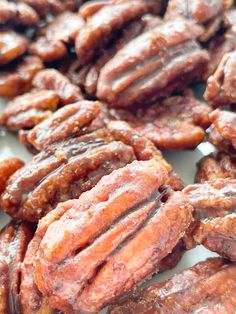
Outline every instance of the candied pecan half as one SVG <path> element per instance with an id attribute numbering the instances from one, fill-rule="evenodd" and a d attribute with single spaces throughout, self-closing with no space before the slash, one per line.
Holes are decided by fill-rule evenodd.
<path id="1" fill-rule="evenodd" d="M 122 110 L 112 110 L 111 113 L 116 119 L 124 120 L 128 122 L 137 132 L 153 141 L 156 146 L 160 149 L 191 149 L 196 147 L 200 143 L 201 143 L 205 136 L 205 130 L 210 124 L 209 113 L 211 112 L 211 108 L 205 104 L 193 98 L 189 97 L 175 96 L 177 97 L 171 97 L 161 102 L 157 103 L 146 109 L 140 109 L 136 111 L 130 112 Z"/>
<path id="2" fill-rule="evenodd" d="M 22 129 L 30 129 L 42 121 L 48 118 L 56 109 L 59 102 L 59 97 L 57 93 L 53 91 L 45 90 L 35 91 L 28 93 L 22 95 L 17 97 L 10 101 L 4 110 L 2 115 L 0 117 L 0 124 L 5 125 L 9 129 L 15 131 Z"/>
<path id="3" fill-rule="evenodd" d="M 236 145 L 236 113 L 227 111 L 214 110 L 210 115 L 210 119 L 212 123 L 210 130 L 209 140 L 213 144 L 220 150 L 224 151 L 232 156 L 235 155 Z"/>
<path id="4" fill-rule="evenodd" d="M 11 176 L 12 175 L 19 169 L 24 166 L 24 162 L 18 158 L 10 157 L 10 158 L 3 160 L 0 161 L 0 195 L 5 190 L 7 183 L 7 182 Z"/>
<path id="5" fill-rule="evenodd" d="M 75 102 L 82 99 L 83 98 L 81 92 L 80 88 L 71 83 L 67 77 L 66 77 L 58 71 L 54 69 L 46 69 L 38 72 L 35 76 L 32 83 L 35 88 L 40 89 L 55 90 L 53 91 L 57 92 L 60 97 L 61 104 L 64 105 Z"/>
<path id="6" fill-rule="evenodd" d="M 7 24 L 18 25 L 29 26 L 33 27 L 37 26 L 39 21 L 39 17 L 36 11 L 32 8 L 26 4 L 22 3 L 19 3 L 19 4 L 6 1 L 1 1 L 0 14 L 0 24 Z"/>
<path id="7" fill-rule="evenodd" d="M 100 103 L 84 100 L 79 102 L 66 106 L 62 108 L 57 111 L 47 119 L 28 132 L 27 136 L 27 140 L 39 151 L 44 149 L 51 144 L 57 142 L 64 140 L 74 135 L 80 135 L 82 129 L 95 119 L 99 113 L 100 107 Z"/>
<path id="8" fill-rule="evenodd" d="M 137 161 L 102 178 L 92 190 L 81 195 L 78 200 L 69 201 L 69 210 L 68 203 L 60 204 L 54 212 L 56 222 L 48 224 L 46 216 L 43 222 L 47 229 L 42 238 L 35 265 L 35 279 L 39 289 L 47 299 L 50 305 L 65 312 L 83 312 L 96 313 L 102 308 L 111 302 L 116 300 L 131 290 L 140 282 L 157 270 L 160 261 L 170 253 L 179 241 L 192 219 L 192 208 L 186 201 L 181 192 L 174 192 L 165 203 L 161 203 L 161 196 L 158 190 L 167 178 L 167 171 L 155 159 L 147 161 Z M 68 209 L 61 217 L 58 213 L 65 205 Z M 38 232 L 43 226 L 42 222 Z M 55 230 L 58 230 L 56 238 Z"/>
<path id="9" fill-rule="evenodd" d="M 228 1 L 229 0 L 217 0 L 213 1 L 203 0 L 196 0 L 192 1 L 184 0 L 170 0 L 168 4 L 167 11 L 165 16 L 166 20 L 175 18 L 177 16 L 182 16 L 191 20 L 192 20 L 201 25 L 204 26 L 205 30 L 203 34 L 199 37 L 201 41 L 208 41 L 216 32 L 220 27 L 220 25 L 224 17 L 225 8 L 226 9 L 230 8 L 232 4 L 232 0 Z"/>
<path id="10" fill-rule="evenodd" d="M 143 314 L 147 313 L 166 314 L 195 313 L 211 313 L 234 314 L 236 303 L 235 293 L 236 291 L 236 266 L 233 264 L 227 264 L 223 259 L 217 258 L 211 258 L 179 273 L 174 276 L 170 279 L 164 282 L 156 284 L 136 293 L 129 298 L 110 308 L 109 314 Z"/>
<path id="11" fill-rule="evenodd" d="M 201 27 L 181 19 L 176 20 L 164 23 L 149 31 L 142 34 L 123 47 L 102 69 L 98 80 L 97 93 L 98 98 L 107 101 L 112 107 L 128 107 L 149 104 L 160 98 L 167 96 L 176 90 L 183 89 L 185 85 L 195 79 L 200 78 L 203 70 L 208 60 L 208 55 L 207 51 L 201 49 L 194 39 L 199 32 L 201 32 Z"/>
<path id="12" fill-rule="evenodd" d="M 235 76 L 236 66 L 236 51 L 225 54 L 217 68 L 214 74 L 208 78 L 207 83 L 206 89 L 204 94 L 204 98 L 215 106 L 234 104 L 236 103 L 236 94 L 235 90 L 236 82 Z"/>
<path id="13" fill-rule="evenodd" d="M 0 30 L 0 67 L 9 63 L 13 60 L 25 53 L 28 48 L 29 43 L 27 39 L 21 35 L 11 30 Z"/>
<path id="14" fill-rule="evenodd" d="M 230 213 L 235 210 L 236 204 L 236 193 L 235 195 L 236 187 L 236 180 L 227 178 L 225 179 L 217 179 L 205 182 L 206 183 L 190 185 L 183 189 L 183 193 L 187 195 L 190 203 L 194 207 L 195 211 L 196 217 L 205 218 L 212 217 L 223 216 Z"/>
<path id="15" fill-rule="evenodd" d="M 210 59 L 207 65 L 206 70 L 204 74 L 204 79 L 206 80 L 212 75 L 213 75 L 217 68 L 221 60 L 225 54 L 234 50 L 236 45 L 236 31 L 234 31 L 228 30 L 226 33 L 220 36 L 216 36 L 210 43 L 208 49 L 210 55 Z"/>
<path id="16" fill-rule="evenodd" d="M 31 162 L 21 169 L 16 176 L 13 175 L 9 181 L 6 189 L 1 198 L 1 207 L 8 213 L 14 217 L 18 217 L 30 221 L 36 221 L 50 211 L 55 208 L 58 203 L 73 198 L 78 198 L 81 193 L 92 188 L 102 176 L 111 172 L 115 169 L 122 167 L 136 158 L 132 147 L 126 145 L 119 141 L 113 141 L 107 132 L 100 130 L 95 133 L 68 139 L 64 141 L 50 146 L 44 151 L 35 156 Z"/>
<path id="17" fill-rule="evenodd" d="M 94 56 L 101 49 L 109 43 L 110 39 L 114 36 L 117 31 L 122 29 L 127 24 L 140 17 L 148 11 L 148 8 L 144 1 L 140 0 L 135 0 L 123 1 L 115 0 L 113 1 L 108 1 L 105 5 L 103 0 L 101 5 L 99 9 L 99 1 L 94 4 L 96 9 L 89 17 L 86 22 L 85 26 L 81 28 L 76 38 L 75 46 L 76 52 L 79 58 L 82 63 L 86 63 L 90 61 Z M 89 3 L 90 13 L 92 9 L 93 4 Z"/>
<path id="18" fill-rule="evenodd" d="M 0 97 L 14 97 L 26 92 L 30 89 L 32 80 L 35 74 L 39 71 L 43 69 L 43 65 L 41 60 L 35 56 L 26 56 L 21 62 L 16 65 L 10 67 L 5 70 L 0 72 Z"/>
<path id="19" fill-rule="evenodd" d="M 0 307 L 0 312 L 5 314 L 6 313 L 20 313 L 19 303 L 20 303 L 19 295 L 20 285 L 20 270 L 22 261 L 23 261 L 27 246 L 32 237 L 32 233 L 31 226 L 23 221 L 23 223 L 17 222 L 10 222 L 5 228 L 1 230 L 0 235 L 0 249 L 1 253 L 0 260 L 0 294 L 1 298 Z"/>
<path id="20" fill-rule="evenodd" d="M 198 168 L 195 178 L 195 182 L 199 183 L 203 183 L 206 181 L 208 181 L 219 178 L 229 178 L 236 179 L 236 161 L 233 159 L 227 154 L 223 152 L 217 152 L 215 153 L 214 153 L 204 157 L 199 161 L 197 166 Z"/>

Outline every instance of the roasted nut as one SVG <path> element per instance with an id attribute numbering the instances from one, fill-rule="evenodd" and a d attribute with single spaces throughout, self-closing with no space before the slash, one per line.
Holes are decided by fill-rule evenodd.
<path id="1" fill-rule="evenodd" d="M 6 1 L 1 1 L 0 16 L 0 24 L 8 24 L 17 25 L 30 26 L 34 27 L 37 26 L 37 25 L 39 21 L 39 17 L 36 11 L 26 4 L 22 3 L 18 4 Z"/>
<path id="2" fill-rule="evenodd" d="M 233 159 L 227 154 L 223 152 L 218 152 L 212 154 L 208 156 L 203 157 L 198 164 L 198 168 L 195 179 L 195 182 L 199 183 L 203 183 L 206 181 L 208 181 L 219 178 L 229 178 L 236 179 L 236 161 Z"/>
<path id="3" fill-rule="evenodd" d="M 76 38 L 75 46 L 76 52 L 79 58 L 82 63 L 88 63 L 100 49 L 107 45 L 112 36 L 113 38 L 115 32 L 121 29 L 126 25 L 136 19 L 140 17 L 148 11 L 148 8 L 144 1 L 140 0 L 120 1 L 115 0 L 113 1 L 108 1 L 105 5 L 103 0 L 101 2 L 102 5 L 99 8 L 99 2 L 94 4 L 95 6 L 95 10 L 92 9 L 93 4 L 89 3 L 88 5 L 89 7 L 90 13 L 93 12 L 89 17 L 86 22 L 85 26 L 80 30 Z M 83 18 L 85 16 L 82 14 Z"/>
<path id="4" fill-rule="evenodd" d="M 143 33 L 123 47 L 102 69 L 98 80 L 97 93 L 98 98 L 107 101 L 112 107 L 127 107 L 145 105 L 170 94 L 175 90 L 182 89 L 191 81 L 200 77 L 205 66 L 208 60 L 208 53 L 204 50 L 202 50 L 194 39 L 202 31 L 200 26 L 197 26 L 190 22 L 178 19 L 170 22 L 164 23 L 148 32 Z"/>
<path id="5" fill-rule="evenodd" d="M 36 91 L 19 96 L 10 101 L 6 107 L 3 113 L 0 117 L 1 124 L 14 131 L 17 131 L 21 129 L 30 129 L 41 122 L 49 117 L 56 109 L 59 102 L 59 97 L 57 93 L 53 91 L 43 90 L 41 91 Z"/>
<path id="6" fill-rule="evenodd" d="M 196 99 L 188 97 L 177 96 L 175 97 L 171 97 L 146 109 L 140 109 L 135 112 L 131 112 L 119 110 L 112 110 L 111 113 L 116 119 L 124 120 L 128 122 L 137 132 L 153 141 L 154 144 L 160 149 L 191 149 L 196 147 L 200 143 L 201 143 L 205 136 L 204 130 L 210 125 L 209 114 L 212 111 L 210 107 Z"/>
<path id="7" fill-rule="evenodd" d="M 236 91 L 235 93 L 236 80 L 234 74 L 236 70 L 236 51 L 225 54 L 220 63 L 216 71 L 213 75 L 208 78 L 207 83 L 206 90 L 204 96 L 206 100 L 210 102 L 215 106 L 234 104 L 236 103 Z"/>
<path id="8" fill-rule="evenodd" d="M 20 285 L 20 270 L 22 261 L 23 261 L 27 246 L 32 237 L 32 231 L 30 225 L 26 223 L 10 222 L 0 233 L 0 248 L 1 252 L 0 263 L 0 294 L 1 298 L 0 307 L 0 313 L 20 313 L 19 303 L 20 303 L 19 295 Z"/>
<path id="9" fill-rule="evenodd" d="M 206 80 L 212 75 L 213 75 L 217 68 L 221 60 L 226 53 L 233 51 L 236 45 L 236 31 L 232 31 L 230 30 L 225 33 L 225 34 L 221 36 L 217 36 L 210 42 L 208 50 L 210 55 L 210 59 L 207 65 L 206 71 L 204 74 L 204 79 Z"/>
<path id="10" fill-rule="evenodd" d="M 236 114 L 232 112 L 216 110 L 210 114 L 210 119 L 212 123 L 210 131 L 209 139 L 211 143 L 215 145 L 218 149 L 224 151 L 232 156 L 236 155 L 235 154 L 236 144 Z"/>
<path id="11" fill-rule="evenodd" d="M 227 178 L 225 179 L 217 179 L 210 181 L 208 181 L 202 184 L 198 184 L 190 185 L 183 189 L 183 193 L 187 195 L 190 203 L 194 207 L 195 213 L 196 218 L 208 218 L 222 216 L 232 213 L 235 209 L 236 205 L 236 196 L 235 192 L 236 188 L 236 180 Z"/>
<path id="12" fill-rule="evenodd" d="M 119 141 L 113 142 L 111 137 L 101 130 L 96 133 L 69 139 L 65 139 L 64 142 L 49 146 L 47 150 L 43 151 L 34 157 L 33 160 L 18 172 L 16 177 L 12 176 L 5 191 L 2 195 L 1 202 L 1 207 L 8 213 L 14 217 L 19 217 L 25 220 L 36 221 L 50 211 L 55 208 L 58 203 L 69 199 L 79 197 L 81 193 L 92 188 L 102 176 L 133 161 L 135 157 L 132 147 L 126 145 Z"/>
<path id="13" fill-rule="evenodd" d="M 23 167 L 24 163 L 23 161 L 17 158 L 10 157 L 10 158 L 0 161 L 0 195 L 5 190 L 7 183 L 7 182 L 11 176 L 12 175 L 19 169 L 22 167 Z"/>
<path id="14" fill-rule="evenodd" d="M 232 0 L 229 1 L 221 0 L 210 1 L 206 0 L 185 1 L 179 0 L 170 0 L 168 4 L 167 11 L 165 16 L 166 20 L 175 18 L 177 16 L 182 16 L 191 20 L 192 20 L 201 25 L 205 27 L 205 31 L 200 37 L 200 41 L 208 41 L 216 32 L 220 27 L 220 25 L 224 17 L 224 11 L 229 8 L 232 4 Z"/>
<path id="15" fill-rule="evenodd" d="M 13 60 L 25 53 L 28 47 L 28 40 L 24 37 L 17 33 L 11 30 L 1 30 L 0 33 L 0 67 L 9 63 Z"/>
<path id="16" fill-rule="evenodd" d="M 100 107 L 99 102 L 95 102 L 83 100 L 79 102 L 66 106 L 62 108 L 57 111 L 47 119 L 38 125 L 34 128 L 27 134 L 27 138 L 28 142 L 34 146 L 39 151 L 44 149 L 51 144 L 57 142 L 64 140 L 68 138 L 76 135 L 80 135 L 82 129 L 92 122 L 91 121 L 95 119 L 99 113 Z"/>
<path id="17" fill-rule="evenodd" d="M 0 97 L 14 97 L 28 91 L 31 86 L 31 82 L 35 74 L 39 71 L 43 69 L 43 65 L 41 60 L 35 56 L 26 56 L 17 66 L 12 66 L 5 71 L 0 71 Z"/>
<path id="18" fill-rule="evenodd" d="M 157 267 L 162 259 L 172 251 L 185 231 L 191 220 L 192 207 L 186 201 L 181 192 L 175 192 L 165 203 L 161 203 L 161 197 L 158 190 L 167 178 L 167 173 L 164 167 L 153 159 L 148 161 L 137 161 L 102 178 L 96 186 L 90 191 L 81 195 L 80 199 L 60 204 L 52 214 L 56 217 L 53 223 L 47 220 L 47 215 L 41 222 L 37 234 L 44 230 L 35 265 L 35 282 L 51 306 L 66 312 L 79 312 L 96 313 L 102 308 L 111 302 L 116 300 L 131 290 L 140 282 L 154 272 L 158 271 Z M 63 216 L 60 212 L 66 207 Z"/>
<path id="19" fill-rule="evenodd" d="M 235 293 L 236 291 L 236 266 L 233 264 L 228 264 L 219 258 L 214 258 L 201 262 L 190 268 L 185 270 L 164 282 L 156 284 L 136 293 L 128 299 L 115 306 L 109 310 L 109 314 L 144 314 L 150 313 L 165 314 L 196 313 L 204 312 L 209 313 L 233 314 L 235 309 L 236 303 Z"/>
<path id="20" fill-rule="evenodd" d="M 79 87 L 73 84 L 63 75 L 58 71 L 54 69 L 44 69 L 46 70 L 39 71 L 35 76 L 32 83 L 35 88 L 40 89 L 54 90 L 60 96 L 61 104 L 64 105 L 72 103 L 82 99 L 83 98 Z"/>

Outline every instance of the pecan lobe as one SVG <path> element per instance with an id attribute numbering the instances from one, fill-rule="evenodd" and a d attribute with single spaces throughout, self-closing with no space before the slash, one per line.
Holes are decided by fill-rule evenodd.
<path id="1" fill-rule="evenodd" d="M 98 80 L 97 95 L 100 99 L 107 101 L 111 106 L 118 107 L 128 107 L 136 105 L 143 105 L 154 101 L 170 94 L 174 91 L 183 88 L 189 82 L 194 79 L 198 78 L 205 65 L 208 60 L 208 56 L 207 52 L 201 49 L 195 41 L 196 36 L 201 30 L 195 25 L 184 20 L 174 20 L 176 21 L 167 22 L 139 36 L 131 41 L 112 58 L 102 69 Z"/>
<path id="2" fill-rule="evenodd" d="M 175 192 L 166 202 L 162 204 L 159 189 L 168 179 L 167 171 L 160 163 L 153 159 L 146 161 L 136 161 L 102 178 L 92 190 L 81 195 L 79 199 L 63 203 L 43 219 L 37 233 L 43 235 L 39 250 L 39 255 L 36 261 L 35 279 L 39 289 L 47 299 L 51 306 L 64 311 L 98 312 L 103 307 L 119 298 L 130 290 L 160 267 L 160 263 L 176 246 L 192 219 L 192 209 L 181 192 Z M 54 223 L 50 223 L 54 214 Z M 65 275 L 62 281 L 61 274 Z M 54 236 L 57 229 L 57 237 Z"/>

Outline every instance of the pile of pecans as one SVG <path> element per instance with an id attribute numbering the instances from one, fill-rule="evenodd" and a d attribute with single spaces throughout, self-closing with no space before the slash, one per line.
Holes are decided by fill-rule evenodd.
<path id="1" fill-rule="evenodd" d="M 231 0 L 102 0 L 92 1 L 70 0 L 0 0 L 0 96 L 10 99 L 0 117 L 0 127 L 15 133 L 33 156 L 28 164 L 14 157 L 0 161 L 0 207 L 13 219 L 0 233 L 0 314 L 74 314 L 97 313 L 107 306 L 110 314 L 154 313 L 161 314 L 207 313 L 236 314 L 236 114 L 236 8 Z M 216 151 L 198 162 L 195 184 L 187 186 L 162 155 L 164 150 L 194 149 L 206 139 L 216 147 Z M 184 253 L 201 244 L 221 256 L 200 263 L 168 280 L 142 290 L 136 287 L 153 275 L 170 269 L 177 265 Z M 196 98 L 193 86 L 204 83 L 204 101 Z"/>

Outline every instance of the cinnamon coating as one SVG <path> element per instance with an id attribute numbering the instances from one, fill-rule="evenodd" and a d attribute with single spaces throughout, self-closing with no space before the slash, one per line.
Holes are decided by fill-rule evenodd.
<path id="1" fill-rule="evenodd" d="M 142 135 L 150 139 L 160 149 L 192 149 L 202 142 L 205 136 L 205 130 L 210 124 L 209 115 L 211 111 L 210 107 L 196 99 L 188 97 L 177 96 L 175 97 L 170 97 L 163 101 L 155 104 L 146 109 L 141 109 L 132 112 L 117 110 L 111 111 L 115 118 L 127 121 L 130 125 L 133 128 Z"/>
<path id="2" fill-rule="evenodd" d="M 0 97 L 14 97 L 26 92 L 30 89 L 32 80 L 37 72 L 43 69 L 43 65 L 41 59 L 35 56 L 27 56 L 16 65 L 12 65 L 0 72 Z"/>
<path id="3" fill-rule="evenodd" d="M 62 74 L 58 71 L 54 69 L 44 69 L 46 70 L 39 71 L 35 76 L 32 83 L 34 87 L 41 90 L 42 89 L 53 90 L 59 94 L 61 105 L 66 105 L 77 101 L 83 99 L 80 88 L 71 83 L 68 78 L 67 78 Z"/>
<path id="4" fill-rule="evenodd" d="M 1 252 L 0 263 L 0 294 L 1 298 L 0 307 L 0 313 L 2 314 L 19 313 L 20 309 L 20 297 L 19 293 L 20 287 L 20 279 L 21 281 L 20 270 L 21 264 L 24 258 L 28 243 L 31 239 L 33 234 L 32 229 L 30 225 L 24 222 L 10 222 L 5 228 L 1 230 L 0 235 L 0 248 Z"/>
<path id="5" fill-rule="evenodd" d="M 236 51 L 233 51 L 224 55 L 216 70 L 214 74 L 208 78 L 207 83 L 206 90 L 204 96 L 207 101 L 211 102 L 214 106 L 218 106 L 232 104 L 236 104 L 236 98 L 235 87 L 236 83 L 234 75 L 236 68 Z"/>
<path id="6" fill-rule="evenodd" d="M 47 119 L 28 132 L 27 137 L 28 142 L 35 147 L 39 151 L 44 149 L 52 143 L 59 142 L 68 138 L 76 135 L 80 135 L 82 129 L 92 122 L 91 121 L 95 119 L 99 113 L 100 109 L 100 103 L 84 100 L 79 102 L 66 106 L 60 109 L 53 114 Z"/>
<path id="7" fill-rule="evenodd" d="M 206 181 L 208 181 L 219 178 L 229 178 L 236 179 L 236 161 L 233 159 L 227 154 L 223 152 L 218 152 L 211 154 L 202 158 L 198 163 L 197 168 L 198 166 L 197 172 L 195 178 L 195 182 L 198 183 L 203 183 Z"/>
<path id="8" fill-rule="evenodd" d="M 236 123 L 235 125 L 236 118 L 236 114 L 233 112 L 216 110 L 210 114 L 210 119 L 212 123 L 210 130 L 209 139 L 211 143 L 215 145 L 218 149 L 224 151 L 233 157 L 234 155 L 235 157 L 236 141 Z"/>
<path id="9" fill-rule="evenodd" d="M 21 35 L 11 30 L 0 30 L 0 66 L 6 65 L 18 57 L 25 53 L 28 48 L 29 43 L 27 39 Z"/>
<path id="10" fill-rule="evenodd" d="M 52 145 L 37 155 L 24 167 L 18 172 L 16 176 L 12 176 L 1 198 L 1 207 L 12 216 L 21 218 L 25 220 L 36 221 L 42 217 L 48 212 L 55 208 L 58 203 L 73 198 L 78 198 L 82 192 L 90 189 L 98 182 L 100 178 L 116 169 L 121 167 L 134 160 L 135 156 L 132 147 L 126 145 L 118 141 L 113 141 L 107 133 L 99 130 L 97 133 L 90 134 L 79 137 L 69 138 L 59 143 Z"/>
<path id="11" fill-rule="evenodd" d="M 187 21 L 178 18 L 177 20 L 166 22 L 137 37 L 122 48 L 102 69 L 98 80 L 97 93 L 98 98 L 108 102 L 112 107 L 135 107 L 152 103 L 158 99 L 169 95 L 174 91 L 183 89 L 185 85 L 195 79 L 199 79 L 208 60 L 208 53 L 200 48 L 195 39 L 202 31 L 201 27 Z"/>
<path id="12" fill-rule="evenodd" d="M 0 117 L 0 121 L 2 125 L 6 126 L 9 130 L 17 131 L 23 129 L 30 129 L 41 122 L 49 117 L 56 109 L 59 102 L 59 97 L 57 93 L 53 91 L 45 90 L 35 91 L 28 93 L 22 95 L 17 97 L 10 101 L 4 110 L 2 115 Z"/>
<path id="13" fill-rule="evenodd" d="M 23 161 L 19 159 L 14 157 L 10 157 L 10 158 L 3 160 L 0 161 L 0 195 L 5 190 L 7 183 L 7 182 L 11 176 L 12 175 L 19 169 L 24 166 L 24 162 Z"/>
<path id="14" fill-rule="evenodd" d="M 157 270 L 159 263 L 176 245 L 191 221 L 192 208 L 185 199 L 181 192 L 176 192 L 163 204 L 158 189 L 167 180 L 167 173 L 164 167 L 155 160 L 137 161 L 102 178 L 96 186 L 90 191 L 81 195 L 80 199 L 60 204 L 55 211 L 49 214 L 49 222 L 46 216 L 41 222 L 37 232 L 42 237 L 35 265 L 35 278 L 37 286 L 46 298 L 51 306 L 66 312 L 84 312 L 95 313 L 111 302 L 121 297 L 135 287 L 135 285 Z M 55 217 L 55 221 L 51 224 L 51 214 Z M 57 230 L 57 235 L 55 238 L 55 230 Z M 66 211 L 62 210 L 66 205 Z M 60 278 L 63 273 L 63 280 Z M 86 262 L 86 272 L 84 266 Z"/>
<path id="15" fill-rule="evenodd" d="M 76 38 L 75 49 L 79 59 L 83 63 L 88 63 L 96 54 L 99 50 L 106 46 L 113 35 L 113 33 L 121 29 L 126 25 L 136 19 L 140 17 L 148 11 L 148 7 L 145 1 L 140 0 L 122 1 L 116 0 L 111 1 L 107 1 L 106 5 L 103 1 L 99 1 L 94 3 L 96 9 L 93 9 L 93 2 L 88 4 L 89 8 L 89 18 L 87 17 L 86 23 L 84 27 L 80 30 Z M 86 11 L 86 7 L 81 10 Z M 99 6 L 99 2 L 101 2 L 101 6 Z M 85 17 L 85 16 L 82 12 L 82 16 Z"/>
<path id="16" fill-rule="evenodd" d="M 235 281 L 236 267 L 234 264 L 228 264 L 219 258 L 212 258 L 198 264 L 177 274 L 167 281 L 153 285 L 135 294 L 128 299 L 115 306 L 109 310 L 109 314 L 125 314 L 150 313 L 165 314 L 169 313 L 173 314 L 188 313 L 199 313 L 201 312 L 229 314 L 234 314 L 236 303 L 235 295 L 236 287 Z"/>

